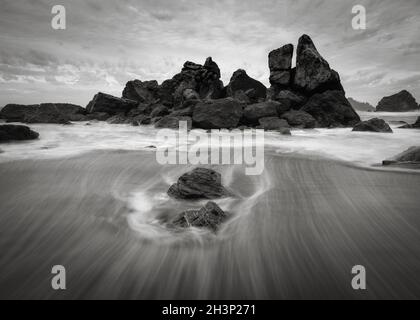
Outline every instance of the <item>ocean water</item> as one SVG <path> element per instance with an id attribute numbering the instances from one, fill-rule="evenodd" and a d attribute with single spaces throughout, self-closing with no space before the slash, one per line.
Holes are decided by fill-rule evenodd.
<path id="1" fill-rule="evenodd" d="M 265 137 L 265 148 L 278 153 L 307 155 L 325 157 L 349 162 L 355 165 L 366 166 L 375 166 L 383 161 L 400 153 L 412 146 L 418 146 L 420 142 L 420 130 L 404 129 L 398 129 L 402 121 L 414 123 L 420 113 L 366 113 L 359 114 L 363 120 L 378 116 L 389 122 L 394 131 L 394 134 L 358 132 L 352 132 L 351 128 L 300 130 L 292 130 L 292 136 L 283 136 L 273 132 L 266 132 Z M 160 138 L 157 130 L 150 126 L 133 127 L 129 125 L 112 125 L 102 122 L 94 122 L 90 123 L 77 123 L 68 126 L 49 124 L 39 124 L 31 125 L 31 128 L 40 133 L 40 139 L 35 141 L 7 143 L 0 146 L 0 162 L 11 161 L 22 159 L 49 159 L 69 157 L 96 150 L 136 150 L 149 149 L 153 146 L 159 148 L 177 147 L 177 140 L 172 141 Z M 188 141 L 189 146 L 194 145 L 198 141 Z M 252 142 L 245 139 L 243 144 L 248 144 Z"/>

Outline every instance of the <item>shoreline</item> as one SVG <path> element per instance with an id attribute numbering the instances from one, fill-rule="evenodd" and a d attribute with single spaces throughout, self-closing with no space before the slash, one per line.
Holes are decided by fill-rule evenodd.
<path id="1" fill-rule="evenodd" d="M 222 174 L 225 184 L 239 194 L 239 200 L 222 200 L 217 203 L 224 209 L 234 213 L 234 218 L 226 223 L 216 236 L 191 232 L 177 236 L 179 241 L 170 241 L 153 226 L 156 221 L 196 204 L 174 202 L 165 197 L 168 186 L 191 166 L 156 166 L 151 152 L 132 152 L 100 151 L 70 158 L 44 161 L 28 160 L 0 164 L 0 170 L 4 187 L 0 193 L 0 248 L 4 254 L 0 259 L 0 289 L 0 297 L 38 299 L 114 299 L 293 299 L 321 298 L 332 299 L 420 298 L 420 285 L 412 281 L 420 265 L 419 235 L 420 220 L 418 216 L 420 176 L 408 173 L 362 170 L 336 162 L 278 155 L 266 157 L 266 172 L 260 177 L 243 176 L 242 167 L 213 167 Z M 49 288 L 49 270 L 56 264 L 66 265 L 68 272 L 68 289 L 59 294 Z M 363 293 L 351 290 L 351 267 L 363 264 L 368 270 L 368 291 Z M 135 228 L 127 222 L 131 219 L 136 222 Z"/>

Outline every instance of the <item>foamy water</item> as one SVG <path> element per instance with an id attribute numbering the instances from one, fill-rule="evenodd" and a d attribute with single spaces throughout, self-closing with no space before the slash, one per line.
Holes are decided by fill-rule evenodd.
<path id="1" fill-rule="evenodd" d="M 374 117 L 380 117 L 389 122 L 394 131 L 394 134 L 358 132 L 352 132 L 351 128 L 300 130 L 292 130 L 292 136 L 283 136 L 273 132 L 265 133 L 265 147 L 280 153 L 286 153 L 321 156 L 350 162 L 357 165 L 366 166 L 372 166 L 398 154 L 412 146 L 418 146 L 420 142 L 420 130 L 398 129 L 401 125 L 400 121 L 414 123 L 420 113 L 410 112 L 412 113 L 361 113 L 361 118 L 365 120 Z M 102 122 L 93 122 L 88 125 L 79 122 L 69 126 L 47 124 L 30 125 L 32 129 L 40 133 L 40 139 L 35 141 L 1 144 L 0 162 L 10 161 L 22 159 L 52 159 L 72 156 L 96 150 L 137 150 L 148 149 L 152 146 L 159 148 L 176 147 L 178 142 L 160 139 L 157 135 L 158 131 L 150 126 L 133 127 L 129 125 L 112 125 Z M 189 146 L 197 144 L 197 141 L 188 141 Z M 243 144 L 248 144 L 252 141 L 246 140 Z"/>

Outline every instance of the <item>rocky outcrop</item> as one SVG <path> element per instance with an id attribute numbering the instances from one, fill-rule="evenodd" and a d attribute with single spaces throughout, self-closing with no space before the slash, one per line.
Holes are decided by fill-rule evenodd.
<path id="1" fill-rule="evenodd" d="M 187 124 L 187 128 L 190 129 L 192 128 L 192 121 L 191 117 L 187 116 L 179 116 L 169 115 L 160 119 L 154 124 L 155 128 L 179 129 L 179 126 L 180 122 L 186 122 Z"/>
<path id="2" fill-rule="evenodd" d="M 176 75 L 171 79 L 164 81 L 158 90 L 157 94 L 162 104 L 176 108 L 182 105 L 186 100 L 197 99 L 197 97 L 204 100 L 213 99 L 218 99 L 222 97 L 224 90 L 222 81 L 220 79 L 220 70 L 217 64 L 210 57 L 205 60 L 204 66 L 202 65 L 187 61 L 184 65 L 182 71 Z"/>
<path id="3" fill-rule="evenodd" d="M 224 129 L 237 128 L 243 115 L 243 111 L 244 105 L 241 103 L 231 98 L 224 98 L 226 99 L 212 100 L 197 104 L 194 109 L 193 116 L 193 126 L 197 128 L 208 129 Z"/>
<path id="4" fill-rule="evenodd" d="M 296 66 L 296 73 L 294 77 L 294 87 L 307 95 L 311 95 L 317 93 L 321 93 L 327 91 L 344 91 L 340 81 L 340 78 L 337 72 L 331 69 L 328 63 L 318 52 L 311 38 L 307 35 L 303 35 L 299 40 L 297 49 Z"/>
<path id="5" fill-rule="evenodd" d="M 330 127 L 349 126 L 353 126 L 360 122 L 360 118 L 356 112 L 355 112 L 342 91 L 325 91 L 327 92 L 313 95 L 301 110 L 308 113 L 316 120 L 319 127 Z"/>
<path id="6" fill-rule="evenodd" d="M 419 106 L 414 98 L 408 91 L 404 90 L 392 96 L 385 97 L 379 102 L 376 108 L 376 112 L 406 112 L 419 110 Z"/>
<path id="7" fill-rule="evenodd" d="M 375 111 L 375 107 L 366 102 L 360 102 L 352 98 L 348 98 L 348 100 L 354 109 L 358 111 L 367 112 L 373 112 Z"/>
<path id="8" fill-rule="evenodd" d="M 36 132 L 31 130 L 29 127 L 21 125 L 0 125 L 0 143 L 4 143 L 13 141 L 17 141 L 32 140 L 39 138 L 39 134 Z"/>
<path id="9" fill-rule="evenodd" d="M 391 159 L 386 160 L 382 161 L 384 166 L 395 165 L 413 165 L 420 166 L 420 147 L 412 147 L 407 150 Z"/>
<path id="10" fill-rule="evenodd" d="M 267 88 L 260 82 L 248 76 L 245 70 L 240 69 L 235 71 L 232 76 L 229 83 L 226 88 L 226 93 L 228 97 L 236 97 L 240 93 L 245 93 L 252 103 L 260 102 L 266 99 L 267 92 Z"/>
<path id="11" fill-rule="evenodd" d="M 354 127 L 353 131 L 365 132 L 366 131 L 374 132 L 391 133 L 393 132 L 389 125 L 383 120 L 381 119 L 375 118 L 367 121 L 364 121 L 359 123 Z"/>
<path id="12" fill-rule="evenodd" d="M 316 122 L 315 118 L 308 113 L 303 111 L 292 110 L 283 114 L 282 114 L 281 118 L 287 120 L 287 121 L 291 126 L 295 127 L 306 128 L 310 129 L 316 127 Z"/>
<path id="13" fill-rule="evenodd" d="M 293 52 L 294 48 L 292 44 L 288 44 L 278 49 L 274 50 L 269 53 L 270 83 L 275 86 L 282 87 L 288 87 L 291 83 L 291 75 Z"/>
<path id="14" fill-rule="evenodd" d="M 125 114 L 131 110 L 137 108 L 139 102 L 123 98 L 118 98 L 114 96 L 107 94 L 99 92 L 99 93 L 95 95 L 92 101 L 90 101 L 86 108 L 89 113 L 94 113 L 101 112 L 106 113 L 110 115 Z"/>
<path id="15" fill-rule="evenodd" d="M 126 99 L 136 101 L 140 103 L 148 104 L 152 104 L 158 102 L 159 100 L 158 96 L 158 92 L 159 86 L 157 81 L 145 81 L 143 82 L 139 80 L 128 81 L 123 92 L 122 97 Z"/>
<path id="16" fill-rule="evenodd" d="M 268 102 L 263 102 L 255 104 L 248 105 L 244 110 L 243 118 L 244 116 L 243 122 L 249 125 L 255 125 L 259 123 L 259 119 L 263 118 L 272 117 L 277 117 L 278 113 L 277 109 L 280 107 L 280 103 L 272 101 L 266 101 Z"/>
<path id="17" fill-rule="evenodd" d="M 222 210 L 215 202 L 209 202 L 199 210 L 191 210 L 184 212 L 179 215 L 172 221 L 172 225 L 176 227 L 183 228 L 188 228 L 192 227 L 201 228 L 205 228 L 209 229 L 213 231 L 217 231 L 222 223 L 224 223 L 230 216 Z"/>
<path id="18" fill-rule="evenodd" d="M 190 172 L 186 173 L 179 178 L 176 184 L 172 185 L 168 191 L 168 195 L 174 198 L 181 199 L 216 199 L 230 196 L 230 192 L 222 185 L 220 173 L 210 169 L 202 168 L 196 168 Z"/>
<path id="19" fill-rule="evenodd" d="M 82 121 L 86 120 L 86 110 L 80 106 L 72 104 L 58 103 L 43 103 L 45 104 L 33 105 L 22 105 L 10 104 L 5 106 L 0 113 L 0 117 L 10 122 L 39 123 L 50 123 L 65 124 L 71 121 Z"/>

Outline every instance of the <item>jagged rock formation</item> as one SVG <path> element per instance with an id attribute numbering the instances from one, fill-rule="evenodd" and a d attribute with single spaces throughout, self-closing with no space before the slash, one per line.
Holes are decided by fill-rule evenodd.
<path id="1" fill-rule="evenodd" d="M 404 90 L 392 96 L 385 97 L 379 102 L 376 108 L 376 112 L 406 112 L 419 110 L 419 106 L 414 98 L 408 91 Z"/>
<path id="2" fill-rule="evenodd" d="M 226 88 L 226 93 L 228 97 L 237 98 L 239 94 L 245 94 L 248 99 L 253 103 L 264 101 L 266 99 L 267 89 L 262 83 L 248 76 L 245 70 L 239 69 L 233 73 L 229 83 Z"/>
<path id="3" fill-rule="evenodd" d="M 349 97 L 348 100 L 352 106 L 356 111 L 370 112 L 374 112 L 376 110 L 373 106 L 366 102 L 360 102 L 354 99 Z"/>
<path id="4" fill-rule="evenodd" d="M 393 132 L 389 125 L 383 120 L 381 119 L 375 118 L 367 121 L 361 122 L 354 127 L 353 131 L 365 131 L 376 132 L 389 133 L 393 133 Z"/>
<path id="5" fill-rule="evenodd" d="M 56 104 L 28 106 L 8 105 L 0 112 L 0 116 L 8 121 L 63 123 L 94 119 L 111 123 L 130 123 L 136 126 L 152 124 L 159 128 L 178 128 L 177 121 L 185 119 L 192 128 L 213 129 L 232 129 L 240 127 L 282 128 L 281 123 L 303 128 L 347 126 L 353 126 L 360 122 L 360 118 L 347 100 L 337 72 L 330 68 L 329 64 L 320 54 L 309 36 L 303 35 L 299 40 L 297 48 L 296 67 L 292 66 L 294 46 L 289 44 L 270 52 L 268 59 L 271 86 L 268 90 L 262 83 L 248 76 L 245 70 L 240 69 L 233 74 L 229 84 L 225 87 L 220 79 L 221 73 L 217 64 L 209 56 L 203 65 L 188 61 L 184 63 L 182 70 L 172 78 L 163 82 L 134 80 L 127 83 L 120 98 L 100 92 L 94 96 L 85 109 L 77 106 L 72 107 Z"/>
<path id="6" fill-rule="evenodd" d="M 31 140 L 37 139 L 40 135 L 36 132 L 31 130 L 29 127 L 21 125 L 0 125 L 0 143 L 4 143 L 12 141 L 16 141 Z"/>

